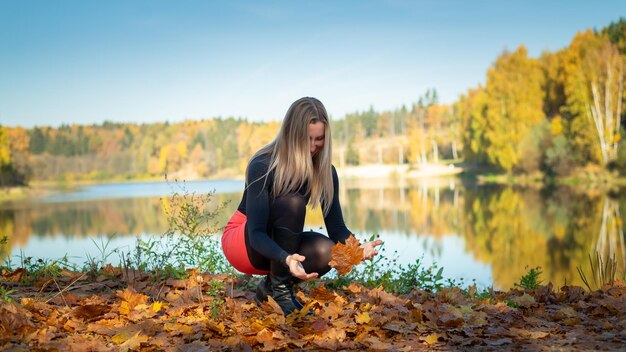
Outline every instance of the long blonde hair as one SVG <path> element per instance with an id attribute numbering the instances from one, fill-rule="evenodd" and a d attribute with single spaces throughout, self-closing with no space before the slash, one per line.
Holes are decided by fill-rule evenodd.
<path id="1" fill-rule="evenodd" d="M 334 191 L 332 172 L 332 152 L 330 122 L 325 108 L 319 100 L 311 97 L 303 97 L 294 102 L 287 111 L 280 130 L 275 139 L 269 144 L 262 148 L 254 155 L 253 159 L 260 155 L 271 154 L 268 172 L 264 175 L 265 181 L 270 172 L 274 171 L 272 194 L 274 198 L 297 192 L 305 186 L 305 192 L 311 196 L 309 202 L 314 209 L 320 202 L 323 206 L 322 210 L 325 216 L 331 207 Z M 324 126 L 324 145 L 321 151 L 311 157 L 308 130 L 309 124 L 322 122 Z M 255 182 L 259 180 L 248 180 Z"/>

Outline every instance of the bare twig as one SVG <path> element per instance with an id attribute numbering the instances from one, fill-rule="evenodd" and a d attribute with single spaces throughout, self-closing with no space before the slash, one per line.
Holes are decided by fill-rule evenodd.
<path id="1" fill-rule="evenodd" d="M 59 295 L 59 294 L 63 295 L 61 294 L 65 291 L 68 291 L 73 285 L 75 283 L 80 280 L 86 276 L 86 273 L 84 273 L 79 277 L 77 278 L 73 281 L 67 286 L 61 290 L 53 296 L 44 302 L 47 303 Z M 75 288 L 82 287 L 80 286 L 79 286 Z"/>
<path id="2" fill-rule="evenodd" d="M 52 277 L 52 279 L 56 286 L 59 291 L 59 294 L 61 294 L 61 296 L 66 307 L 69 307 L 62 292 L 63 292 L 58 284 L 58 283 L 54 277 Z"/>

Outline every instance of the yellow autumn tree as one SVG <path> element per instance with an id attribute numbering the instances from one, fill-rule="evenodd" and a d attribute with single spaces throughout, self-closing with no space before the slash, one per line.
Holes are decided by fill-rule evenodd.
<path id="1" fill-rule="evenodd" d="M 546 119 L 543 110 L 543 100 L 544 94 L 542 89 L 543 75 L 537 60 L 528 58 L 527 49 L 521 45 L 517 50 L 511 53 L 504 52 L 496 61 L 493 67 L 488 70 L 486 90 L 487 95 L 486 106 L 487 104 L 485 138 L 488 142 L 487 156 L 489 161 L 507 171 L 512 171 L 519 163 L 523 156 L 520 147 L 522 142 L 533 127 L 538 125 Z"/>
<path id="2" fill-rule="evenodd" d="M 419 164 L 426 161 L 424 157 L 425 157 L 430 150 L 428 147 L 428 137 L 424 128 L 418 122 L 413 119 L 408 121 L 408 146 L 407 157 L 410 163 Z"/>
<path id="3" fill-rule="evenodd" d="M 487 149 L 489 145 L 488 141 L 485 136 L 486 131 L 488 127 L 486 114 L 487 106 L 487 95 L 484 88 L 480 86 L 474 89 L 471 89 L 465 94 L 461 96 L 454 106 L 455 112 L 459 117 L 462 131 L 462 141 L 465 160 L 479 162 L 485 162 L 487 159 Z"/>
<path id="4" fill-rule="evenodd" d="M 29 137 L 24 128 L 18 127 L 9 128 L 0 126 L 0 186 L 25 185 L 29 177 L 30 171 L 29 160 L 30 156 L 29 147 Z"/>
<path id="5" fill-rule="evenodd" d="M 6 127 L 0 126 L 0 167 L 4 167 L 10 165 L 11 157 L 9 143 L 8 133 Z"/>

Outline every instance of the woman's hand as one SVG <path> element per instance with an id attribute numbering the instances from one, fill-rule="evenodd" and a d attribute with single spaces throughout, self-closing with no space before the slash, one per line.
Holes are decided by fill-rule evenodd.
<path id="1" fill-rule="evenodd" d="M 318 277 L 318 273 L 306 273 L 301 263 L 305 260 L 305 257 L 296 253 L 287 256 L 286 261 L 292 275 L 293 276 L 304 281 L 312 279 Z"/>
<path id="2" fill-rule="evenodd" d="M 373 258 L 377 253 L 378 255 L 378 250 L 375 249 L 375 247 L 381 245 L 383 241 L 379 239 L 374 241 L 364 243 L 359 247 L 363 248 L 363 259 L 369 259 Z"/>

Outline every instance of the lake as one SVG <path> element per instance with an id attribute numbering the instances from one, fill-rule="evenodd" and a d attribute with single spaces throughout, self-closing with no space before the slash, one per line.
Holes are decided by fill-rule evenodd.
<path id="1" fill-rule="evenodd" d="M 604 263 L 613 257 L 623 279 L 625 250 L 623 228 L 624 218 L 620 209 L 625 209 L 626 192 L 618 191 L 607 194 L 596 191 L 582 191 L 567 187 L 541 189 L 477 184 L 456 178 L 430 178 L 406 180 L 341 180 L 340 199 L 346 224 L 361 240 L 377 233 L 385 242 L 385 255 L 403 266 L 421 258 L 426 265 L 436 263 L 444 268 L 444 277 L 464 280 L 468 285 L 473 279 L 480 287 L 511 288 L 529 268 L 540 266 L 543 272 L 542 280 L 556 285 L 571 284 L 583 285 L 576 268 L 580 267 L 590 277 L 589 255 L 599 253 Z M 133 248 L 136 238 L 158 237 L 167 230 L 168 224 L 162 209 L 162 200 L 175 192 L 204 193 L 215 190 L 214 202 L 229 202 L 216 221 L 224 225 L 239 203 L 243 182 L 235 180 L 212 180 L 180 183 L 153 182 L 108 184 L 82 187 L 67 193 L 59 193 L 28 200 L 0 203 L 0 236 L 8 235 L 8 243 L 0 247 L 0 256 L 18 263 L 20 255 L 54 259 L 67 255 L 72 263 L 83 264 L 87 255 L 99 257 L 98 245 L 108 242 L 108 250 Z M 308 213 L 305 228 L 323 232 L 323 219 L 319 210 Z M 115 264 L 120 259 L 112 255 L 109 260 Z"/>

